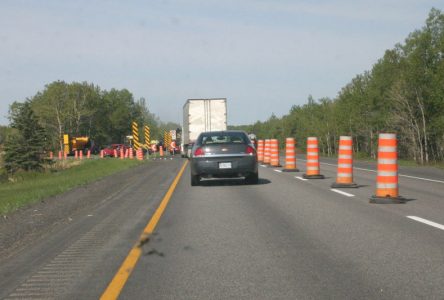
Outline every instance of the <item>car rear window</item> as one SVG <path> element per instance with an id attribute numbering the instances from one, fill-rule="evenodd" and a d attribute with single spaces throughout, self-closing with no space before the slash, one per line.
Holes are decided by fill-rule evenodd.
<path id="1" fill-rule="evenodd" d="M 248 139 L 246 135 L 240 132 L 216 132 L 212 133 L 206 133 L 201 135 L 197 143 L 201 145 L 218 144 L 237 143 L 242 144 L 246 144 L 248 143 Z"/>

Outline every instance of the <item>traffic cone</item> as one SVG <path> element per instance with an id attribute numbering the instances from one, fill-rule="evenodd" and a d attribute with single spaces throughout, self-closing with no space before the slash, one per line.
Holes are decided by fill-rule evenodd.
<path id="1" fill-rule="evenodd" d="M 318 141 L 317 137 L 308 137 L 307 140 L 307 155 L 306 172 L 307 173 L 303 174 L 303 178 L 308 179 L 324 179 L 324 176 L 320 174 L 319 153 L 318 145 Z"/>
<path id="2" fill-rule="evenodd" d="M 339 145 L 338 162 L 337 173 L 337 177 L 336 182 L 331 185 L 332 188 L 356 188 L 359 186 L 353 182 L 353 175 L 352 140 L 352 136 L 340 136 Z"/>
<path id="3" fill-rule="evenodd" d="M 142 149 L 138 149 L 136 155 L 137 153 L 137 159 L 139 160 L 143 160 L 143 153 Z"/>
<path id="4" fill-rule="evenodd" d="M 264 140 L 258 140 L 257 143 L 257 158 L 258 162 L 263 162 L 263 158 L 264 154 L 263 149 L 264 151 Z"/>
<path id="5" fill-rule="evenodd" d="M 90 159 L 91 157 L 91 151 L 89 150 L 87 150 L 87 159 Z"/>
<path id="6" fill-rule="evenodd" d="M 396 134 L 388 133 L 380 133 L 378 143 L 378 162 L 377 173 L 376 194 L 371 197 L 369 202 L 372 203 L 382 204 L 399 203 L 405 203 L 405 198 L 399 196 L 398 183 L 398 173 L 397 150 L 397 141 Z"/>
<path id="7" fill-rule="evenodd" d="M 270 139 L 265 139 L 264 148 L 264 158 L 263 163 L 266 164 L 270 164 Z"/>
<path id="8" fill-rule="evenodd" d="M 80 160 L 83 160 L 83 152 L 81 149 L 79 152 L 79 156 Z"/>
<path id="9" fill-rule="evenodd" d="M 117 149 L 114 149 L 114 157 L 117 158 L 118 156 L 118 154 Z"/>
<path id="10" fill-rule="evenodd" d="M 163 146 L 160 146 L 159 149 L 159 153 L 161 158 L 165 157 L 164 156 Z"/>
<path id="11" fill-rule="evenodd" d="M 60 151 L 59 150 L 58 155 L 59 160 L 62 160 L 63 156 L 62 151 Z"/>
<path id="12" fill-rule="evenodd" d="M 130 159 L 134 159 L 134 155 L 133 150 L 132 148 L 128 148 L 129 157 Z M 141 149 L 137 150 L 138 151 Z"/>
<path id="13" fill-rule="evenodd" d="M 297 169 L 296 156 L 296 145 L 295 147 L 296 142 L 294 138 L 286 138 L 286 149 L 285 164 L 285 168 L 281 171 L 286 172 L 299 172 L 299 169 Z"/>
<path id="14" fill-rule="evenodd" d="M 258 147 L 257 152 L 258 162 L 263 162 L 264 160 L 264 140 L 258 140 Z"/>
<path id="15" fill-rule="evenodd" d="M 120 159 L 124 159 L 124 150 L 122 147 L 120 150 Z"/>
<path id="16" fill-rule="evenodd" d="M 271 139 L 270 142 L 270 167 L 281 167 L 279 160 L 279 147 L 278 140 L 276 139 Z"/>
<path id="17" fill-rule="evenodd" d="M 101 150 L 100 153 L 100 158 L 103 159 L 104 157 L 104 150 Z"/>
<path id="18" fill-rule="evenodd" d="M 75 159 L 78 159 L 78 151 L 77 150 L 75 151 L 74 152 Z"/>

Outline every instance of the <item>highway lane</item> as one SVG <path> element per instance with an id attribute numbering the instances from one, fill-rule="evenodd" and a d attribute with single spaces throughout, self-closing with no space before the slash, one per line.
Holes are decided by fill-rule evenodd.
<path id="1" fill-rule="evenodd" d="M 384 207 L 380 209 L 388 209 L 396 213 L 407 215 L 416 215 L 439 223 L 444 224 L 444 170 L 440 170 L 435 168 L 426 168 L 402 167 L 399 172 L 405 176 L 399 176 L 399 191 L 400 195 L 407 199 L 407 204 L 393 207 Z M 370 196 L 375 194 L 376 188 L 376 163 L 360 162 L 359 161 L 354 163 L 354 182 L 361 186 L 357 189 L 338 189 L 355 195 L 360 199 L 366 201 Z M 336 180 L 336 163 L 334 159 L 326 158 L 321 158 L 321 172 L 327 179 L 313 182 L 327 190 L 330 184 Z M 298 166 L 301 170 L 300 175 L 305 169 L 305 161 L 302 159 L 298 159 Z"/>
<path id="2" fill-rule="evenodd" d="M 134 299 L 143 296 L 155 299 L 225 299 L 229 298 L 258 299 L 364 299 L 412 299 L 416 298 L 441 299 L 444 294 L 444 231 L 406 218 L 407 214 L 431 213 L 426 217 L 437 218 L 444 207 L 438 199 L 442 193 L 442 186 L 433 186 L 434 191 L 425 189 L 422 195 L 415 194 L 413 189 L 404 191 L 417 199 L 402 205 L 377 205 L 368 203 L 368 197 L 373 192 L 372 181 L 375 175 L 357 171 L 356 179 L 363 182 L 362 187 L 353 191 L 355 197 L 348 197 L 332 192 L 329 187 L 334 177 L 334 169 L 326 170 L 327 180 L 303 181 L 295 178 L 298 174 L 276 172 L 268 168 L 261 168 L 261 184 L 246 186 L 236 181 L 223 181 L 207 182 L 198 187 L 190 187 L 188 175 L 181 181 L 155 232 L 155 238 L 143 247 L 144 253 L 121 294 L 121 299 Z M 435 205 L 436 216 L 426 207 L 431 204 Z M 414 184 L 407 182 L 401 185 L 409 186 Z"/>
<path id="3" fill-rule="evenodd" d="M 181 165 L 181 159 L 170 161 L 157 161 L 120 173 L 84 187 L 77 188 L 56 199 L 58 201 L 82 201 L 82 207 L 75 211 L 69 211 L 47 229 L 47 233 L 27 241 L 25 247 L 14 250 L 13 254 L 0 262 L 0 299 L 98 299 L 103 292 L 129 250 L 137 240 L 147 221 L 154 212 L 170 185 Z"/>
<path id="4" fill-rule="evenodd" d="M 191 187 L 187 168 L 153 234 L 142 248 L 142 254 L 120 294 L 120 299 L 227 299 L 312 299 L 351 298 L 412 299 L 416 298 L 441 299 L 444 294 L 444 231 L 408 218 L 412 214 L 444 225 L 444 184 L 401 177 L 400 194 L 411 200 L 402 205 L 377 205 L 368 203 L 368 199 L 375 191 L 375 173 L 363 170 L 355 170 L 355 181 L 361 186 L 356 189 L 340 189 L 355 196 L 349 197 L 331 191 L 330 184 L 335 180 L 335 166 L 321 164 L 321 171 L 327 179 L 304 181 L 296 178 L 304 173 L 280 173 L 270 168 L 260 168 L 260 185 L 245 185 L 239 180 L 205 181 L 202 186 Z M 11 299 L 97 299 L 105 290 L 153 214 L 185 160 L 176 159 L 171 161 L 158 161 L 115 178 L 115 189 L 97 187 L 91 198 L 97 198 L 91 205 L 71 216 L 73 220 L 68 224 L 59 224 L 48 234 L 0 264 L 0 299 Z M 304 161 L 298 160 L 298 167 L 304 171 Z M 86 195 L 77 190 L 78 198 Z"/>

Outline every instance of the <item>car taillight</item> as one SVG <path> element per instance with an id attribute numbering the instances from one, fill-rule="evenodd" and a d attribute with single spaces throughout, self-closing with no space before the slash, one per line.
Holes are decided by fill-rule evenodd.
<path id="1" fill-rule="evenodd" d="M 253 147 L 249 146 L 247 146 L 246 153 L 250 155 L 254 155 L 255 153 L 255 149 Z"/>
<path id="2" fill-rule="evenodd" d="M 204 152 L 202 148 L 197 148 L 194 153 L 194 156 L 203 156 L 204 154 Z"/>

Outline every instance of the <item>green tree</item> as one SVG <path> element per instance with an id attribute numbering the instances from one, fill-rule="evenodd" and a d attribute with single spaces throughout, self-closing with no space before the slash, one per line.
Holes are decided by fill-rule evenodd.
<path id="1" fill-rule="evenodd" d="M 5 144 L 5 154 L 4 159 L 5 169 L 11 174 L 13 174 L 19 170 L 31 171 L 32 170 L 41 170 L 45 161 L 45 157 L 46 134 L 43 128 L 39 123 L 38 120 L 31 107 L 30 101 L 26 101 L 25 103 L 15 103 L 11 108 L 11 127 L 16 129 L 16 134 L 9 136 Z"/>

